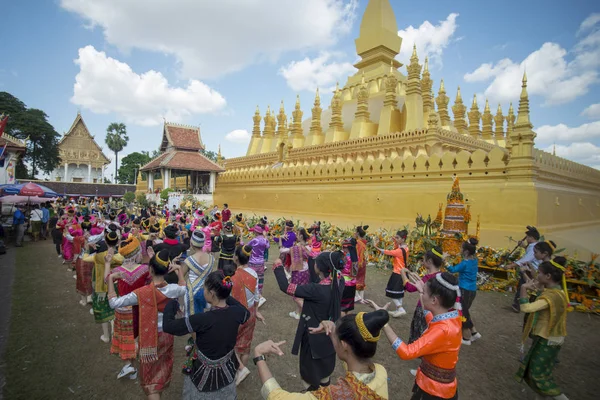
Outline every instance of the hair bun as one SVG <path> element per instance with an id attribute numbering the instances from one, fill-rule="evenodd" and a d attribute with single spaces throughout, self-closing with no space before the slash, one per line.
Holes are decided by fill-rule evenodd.
<path id="1" fill-rule="evenodd" d="M 374 337 L 378 336 L 381 331 L 385 325 L 389 322 L 389 313 L 385 310 L 378 310 L 370 312 L 363 314 L 363 320 L 365 325 L 369 331 Z"/>
<path id="2" fill-rule="evenodd" d="M 368 230 L 369 226 L 370 225 L 365 225 L 361 228 L 365 231 Z"/>
<path id="3" fill-rule="evenodd" d="M 469 243 L 472 245 L 476 246 L 478 243 L 478 242 L 477 238 L 472 237 L 468 239 Z"/>
<path id="4" fill-rule="evenodd" d="M 554 258 L 553 261 L 561 265 L 561 266 L 566 267 L 567 263 L 567 259 L 566 258 L 561 256 L 558 256 Z"/>

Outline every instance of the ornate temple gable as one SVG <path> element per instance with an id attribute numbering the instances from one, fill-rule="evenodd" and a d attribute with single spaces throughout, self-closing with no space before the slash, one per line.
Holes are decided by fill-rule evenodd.
<path id="1" fill-rule="evenodd" d="M 163 129 L 163 135 L 160 147 L 161 152 L 167 151 L 167 149 L 173 149 L 186 151 L 199 151 L 205 149 L 202 141 L 199 127 L 177 124 L 165 121 Z"/>
<path id="2" fill-rule="evenodd" d="M 90 164 L 95 168 L 99 168 L 110 163 L 110 161 L 89 131 L 80 113 L 78 114 L 69 130 L 59 141 L 59 154 L 61 158 L 61 166 L 66 163 L 83 164 Z"/>

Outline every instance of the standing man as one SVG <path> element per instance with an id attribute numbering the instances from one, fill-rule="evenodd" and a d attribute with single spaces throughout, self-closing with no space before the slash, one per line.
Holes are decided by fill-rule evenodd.
<path id="1" fill-rule="evenodd" d="M 228 205 L 227 203 L 224 203 L 224 207 L 221 214 L 222 216 L 222 222 L 223 224 L 229 221 L 231 217 L 231 210 L 229 210 Z"/>
<path id="2" fill-rule="evenodd" d="M 212 210 L 211 210 L 209 214 L 210 214 L 211 218 L 213 219 L 215 218 L 215 214 L 218 213 L 219 209 L 218 211 L 218 206 L 216 205 L 214 205 Z"/>
<path id="3" fill-rule="evenodd" d="M 42 203 L 42 209 L 41 207 L 42 214 L 42 218 L 41 223 L 42 221 L 41 230 L 41 238 L 46 241 L 48 234 L 48 225 L 50 217 L 50 212 L 48 208 L 48 204 L 46 203 Z"/>
<path id="4" fill-rule="evenodd" d="M 13 229 L 16 235 L 16 247 L 23 247 L 23 239 L 25 231 L 25 214 L 23 213 L 23 209 L 22 205 L 16 205 L 17 208 L 13 216 Z"/>
<path id="5" fill-rule="evenodd" d="M 519 280 L 513 301 L 512 308 L 514 312 L 519 313 L 520 309 L 519 299 L 521 286 L 526 282 L 524 274 L 528 274 L 532 279 L 532 269 L 537 271 L 540 261 L 535 258 L 534 253 L 534 248 L 540 238 L 540 234 L 536 228 L 531 226 L 527 226 L 526 236 L 524 240 L 519 241 L 519 246 L 520 246 L 526 249 L 525 255 L 515 262 L 507 265 L 503 268 L 508 269 L 514 269 L 519 272 Z"/>
<path id="6" fill-rule="evenodd" d="M 38 241 L 41 232 L 43 213 L 38 204 L 35 204 L 30 214 L 31 231 L 33 236 L 33 241 L 36 242 Z"/>

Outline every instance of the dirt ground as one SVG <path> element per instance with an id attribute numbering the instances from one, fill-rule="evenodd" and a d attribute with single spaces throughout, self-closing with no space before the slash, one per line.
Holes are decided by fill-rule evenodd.
<path id="1" fill-rule="evenodd" d="M 17 250 L 15 278 L 13 288 L 9 339 L 4 362 L 7 380 L 3 392 L 5 399 L 135 399 L 144 397 L 138 381 L 124 380 L 117 381 L 116 376 L 123 363 L 109 352 L 109 345 L 100 342 L 101 328 L 95 324 L 87 306 L 79 306 L 73 276 L 56 256 L 51 241 L 38 243 L 27 243 L 26 247 Z M 521 316 L 510 311 L 511 297 L 498 293 L 478 292 L 472 311 L 476 325 L 483 338 L 469 347 L 462 346 L 458 367 L 459 391 L 461 399 L 530 399 L 534 397 L 526 385 L 517 383 L 513 377 L 518 367 Z M 598 398 L 600 383 L 598 376 L 600 369 L 600 317 L 572 312 L 568 319 L 568 335 L 555 370 L 555 378 L 570 399 L 581 400 Z M 287 315 L 293 308 L 292 299 L 278 290 L 270 268 L 266 275 L 265 296 L 268 300 L 261 310 L 268 325 L 257 324 L 254 345 L 270 338 L 274 340 L 288 340 L 287 353 L 281 358 L 269 357 L 268 364 L 282 387 L 289 390 L 301 390 L 297 357 L 289 354 L 297 322 Z M 383 364 L 388 370 L 390 399 L 408 399 L 414 381 L 408 370 L 418 365 L 418 361 L 402 361 L 392 351 L 388 342 L 383 338 L 374 361 Z M 182 376 L 180 368 L 184 355 L 184 338 L 177 338 L 175 344 L 176 358 L 171 386 L 164 392 L 163 399 L 180 399 L 182 390 Z M 367 296 L 381 304 L 385 303 L 384 290 L 388 273 L 371 268 L 367 274 Z M 238 399 L 260 399 L 260 381 L 252 364 L 251 374 L 238 388 Z M 407 295 L 405 306 L 410 315 L 391 321 L 392 328 L 403 338 L 407 338 L 412 314 L 417 296 Z M 341 376 L 343 372 L 339 364 L 334 376 Z M 366 306 L 358 305 L 357 311 L 367 310 Z"/>

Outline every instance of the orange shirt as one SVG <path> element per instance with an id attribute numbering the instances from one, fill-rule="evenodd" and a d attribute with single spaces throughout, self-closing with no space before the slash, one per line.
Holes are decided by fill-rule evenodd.
<path id="1" fill-rule="evenodd" d="M 461 344 L 462 334 L 462 324 L 458 311 L 452 311 L 433 317 L 428 328 L 419 339 L 409 345 L 398 339 L 391 345 L 402 360 L 415 359 L 421 357 L 423 361 L 437 367 L 452 371 L 456 365 Z M 419 367 L 416 377 L 416 383 L 424 391 L 434 396 L 445 398 L 452 398 L 457 390 L 457 381 L 455 377 L 450 383 L 443 383 L 427 377 Z"/>
<path id="2" fill-rule="evenodd" d="M 404 249 L 406 254 L 406 260 L 409 256 L 408 252 L 408 248 L 405 244 L 400 247 L 398 247 L 392 250 L 384 250 L 384 254 L 393 257 L 392 264 L 393 262 L 393 272 L 400 275 L 400 271 L 406 267 L 406 261 L 403 255 L 402 249 Z"/>

